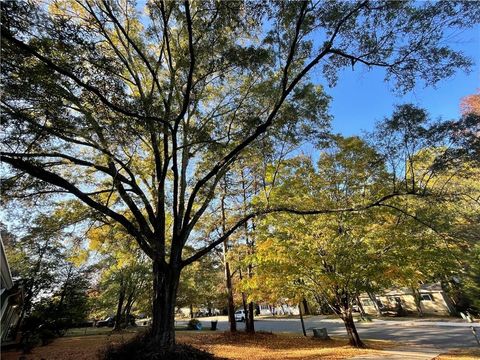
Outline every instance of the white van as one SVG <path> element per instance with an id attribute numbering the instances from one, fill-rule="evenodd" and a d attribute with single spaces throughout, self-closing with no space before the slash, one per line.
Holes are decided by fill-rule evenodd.
<path id="1" fill-rule="evenodd" d="M 235 313 L 235 321 L 241 321 L 241 322 L 245 321 L 246 317 L 245 315 L 245 311 L 243 309 L 241 310 L 237 310 Z"/>

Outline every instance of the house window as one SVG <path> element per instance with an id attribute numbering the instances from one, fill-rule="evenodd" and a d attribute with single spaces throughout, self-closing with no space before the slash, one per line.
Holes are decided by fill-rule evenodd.
<path id="1" fill-rule="evenodd" d="M 433 301 L 433 296 L 432 298 L 431 294 L 422 294 L 420 295 L 421 297 L 421 301 Z"/>

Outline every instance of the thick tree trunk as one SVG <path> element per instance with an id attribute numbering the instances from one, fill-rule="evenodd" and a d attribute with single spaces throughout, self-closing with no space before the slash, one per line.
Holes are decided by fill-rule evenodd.
<path id="1" fill-rule="evenodd" d="M 343 312 L 342 311 L 341 317 L 344 323 L 349 339 L 349 344 L 357 348 L 365 348 L 365 345 L 361 340 L 357 332 L 355 324 L 353 318 L 351 310 L 347 310 Z"/>
<path id="2" fill-rule="evenodd" d="M 153 299 L 151 336 L 153 341 L 158 345 L 160 349 L 167 350 L 172 350 L 175 346 L 175 311 L 176 299 L 180 275 L 180 269 L 176 269 L 170 266 L 162 269 L 159 261 L 153 261 L 153 286 L 154 292 Z"/>

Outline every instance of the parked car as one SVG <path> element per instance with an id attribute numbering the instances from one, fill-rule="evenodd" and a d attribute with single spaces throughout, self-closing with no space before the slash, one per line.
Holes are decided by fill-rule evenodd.
<path id="1" fill-rule="evenodd" d="M 108 317 L 103 320 L 101 320 L 96 323 L 96 327 L 113 327 L 115 322 L 115 321 L 114 317 Z"/>
<path id="2" fill-rule="evenodd" d="M 110 316 L 103 320 L 101 320 L 96 323 L 96 327 L 114 327 L 116 319 L 116 316 Z M 128 320 L 128 326 L 137 326 L 135 316 L 131 314 L 130 313 Z"/>
<path id="3" fill-rule="evenodd" d="M 152 319 L 150 318 L 143 318 L 135 321 L 136 326 L 150 326 L 152 323 Z"/>
<path id="4" fill-rule="evenodd" d="M 245 311 L 243 310 L 237 310 L 235 313 L 235 321 L 241 321 L 241 322 L 245 321 L 246 316 L 245 315 Z"/>
<path id="5" fill-rule="evenodd" d="M 200 310 L 194 313 L 194 317 L 205 317 L 209 316 L 209 314 L 207 310 Z"/>

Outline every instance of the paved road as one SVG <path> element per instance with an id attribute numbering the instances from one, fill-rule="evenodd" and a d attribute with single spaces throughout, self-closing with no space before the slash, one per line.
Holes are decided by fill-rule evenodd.
<path id="1" fill-rule="evenodd" d="M 357 330 L 363 339 L 368 339 L 391 340 L 414 345 L 433 346 L 439 348 L 471 347 L 478 346 L 468 324 L 455 322 L 437 322 L 391 321 L 387 320 L 385 321 L 376 321 L 369 323 L 357 323 Z M 301 333 L 301 325 L 299 319 L 258 319 L 255 323 L 256 330 L 275 332 L 294 332 Z M 305 320 L 306 329 L 310 329 L 314 327 L 325 327 L 330 335 L 337 336 L 346 336 L 346 332 L 342 322 L 335 319 L 321 319 L 318 317 L 310 317 Z M 218 318 L 218 330 L 226 330 L 229 328 L 227 318 L 222 316 Z M 210 318 L 201 318 L 204 328 L 210 328 Z M 477 333 L 480 337 L 480 324 L 476 324 L 477 328 Z M 238 328 L 243 329 L 244 323 L 238 323 Z"/>

